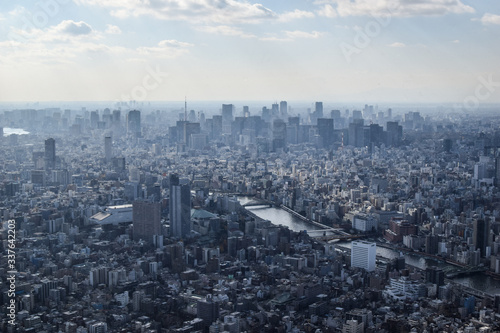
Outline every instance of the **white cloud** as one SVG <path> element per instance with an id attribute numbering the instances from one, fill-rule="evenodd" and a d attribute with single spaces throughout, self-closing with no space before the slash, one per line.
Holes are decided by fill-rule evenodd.
<path id="1" fill-rule="evenodd" d="M 59 25 L 55 27 L 55 31 L 60 33 L 67 34 L 75 36 L 82 35 L 86 35 L 90 34 L 93 31 L 90 25 L 82 21 L 78 22 L 75 22 L 71 20 L 64 20 L 66 21 L 62 21 Z"/>
<path id="2" fill-rule="evenodd" d="M 246 2 L 234 0 L 153 0 L 146 1 L 140 0 L 74 0 L 79 4 L 100 6 L 110 9 L 112 15 L 122 18 L 133 16 L 149 15 L 160 19 L 175 20 L 184 20 L 202 22 L 206 23 L 211 22 L 228 24 L 233 23 L 255 23 L 270 19 L 277 19 L 278 15 L 271 10 L 259 3 L 253 4 Z"/>
<path id="3" fill-rule="evenodd" d="M 258 39 L 262 41 L 277 42 L 291 42 L 294 40 L 291 38 L 282 38 L 274 36 L 269 36 L 265 37 L 262 37 Z"/>
<path id="4" fill-rule="evenodd" d="M 285 34 L 290 38 L 294 38 L 292 39 L 299 38 L 303 38 L 316 39 L 320 37 L 325 34 L 323 32 L 313 31 L 311 33 L 302 31 L 285 31 Z"/>
<path id="5" fill-rule="evenodd" d="M 491 14 L 489 13 L 485 13 L 481 19 L 482 24 L 487 25 L 491 24 L 494 25 L 500 25 L 500 15 Z"/>
<path id="6" fill-rule="evenodd" d="M 262 37 L 258 39 L 264 41 L 279 42 L 291 42 L 295 40 L 300 38 L 309 39 L 315 39 L 319 38 L 325 34 L 324 32 L 313 31 L 311 32 L 300 31 L 296 30 L 297 31 L 283 31 L 284 37 L 279 37 L 273 34 L 269 34 L 263 37 Z"/>
<path id="7" fill-rule="evenodd" d="M 78 22 L 67 20 L 44 29 L 32 29 L 28 30 L 12 29 L 8 41 L 0 42 L 0 49 L 4 50 L 2 54 L 2 62 L 14 65 L 21 63 L 36 65 L 73 64 L 95 59 L 113 59 L 126 61 L 127 59 L 174 58 L 187 53 L 192 44 L 175 40 L 162 40 L 156 46 L 148 47 L 129 48 L 120 46 L 109 46 L 97 41 L 103 38 L 102 32 L 96 31 L 88 24 L 82 21 Z M 108 26 L 107 31 L 118 31 L 112 26 Z"/>
<path id="8" fill-rule="evenodd" d="M 391 47 L 398 48 L 402 48 L 407 46 L 403 43 L 397 42 L 395 42 L 389 45 Z"/>
<path id="9" fill-rule="evenodd" d="M 420 0 L 416 1 L 410 0 L 381 0 L 377 1 L 369 0 L 322 0 L 314 2 L 319 5 L 323 5 L 319 11 L 319 15 L 330 17 L 341 16 L 341 17 L 350 16 L 389 16 L 389 15 L 401 17 L 420 16 L 435 16 L 449 14 L 453 14 L 474 13 L 474 9 L 471 7 L 462 3 L 461 0 Z"/>
<path id="10" fill-rule="evenodd" d="M 235 27 L 224 25 L 219 25 L 217 26 L 201 26 L 197 28 L 199 30 L 205 32 L 227 36 L 232 36 L 246 38 L 255 38 L 256 36 L 252 34 L 246 33 L 240 29 Z"/>
<path id="11" fill-rule="evenodd" d="M 450 42 L 457 44 L 460 43 L 460 40 L 454 40 Z"/>
<path id="12" fill-rule="evenodd" d="M 285 22 L 291 21 L 296 19 L 309 18 L 313 18 L 315 17 L 314 13 L 306 11 L 296 9 L 293 11 L 286 12 L 284 13 L 279 15 L 278 21 Z"/>
<path id="13" fill-rule="evenodd" d="M 181 42 L 176 40 L 164 40 L 159 42 L 157 46 L 153 47 L 141 47 L 137 49 L 138 53 L 145 56 L 151 56 L 161 58 L 173 58 L 185 54 L 189 52 L 188 48 L 193 46 L 193 44 L 185 42 Z"/>
<path id="14" fill-rule="evenodd" d="M 318 15 L 330 18 L 337 17 L 338 15 L 336 11 L 332 6 L 331 4 L 327 4 L 323 6 L 322 6 L 320 10 L 316 11 L 318 12 Z"/>
<path id="15" fill-rule="evenodd" d="M 110 34 L 120 34 L 122 33 L 121 29 L 117 26 L 109 24 L 108 24 L 106 28 L 105 33 Z"/>

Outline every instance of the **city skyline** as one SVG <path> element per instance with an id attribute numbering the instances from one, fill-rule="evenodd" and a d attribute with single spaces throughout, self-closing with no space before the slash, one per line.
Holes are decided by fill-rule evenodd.
<path id="1" fill-rule="evenodd" d="M 4 51 L 0 66 L 0 102 L 69 101 L 181 101 L 186 94 L 190 100 L 283 100 L 290 96 L 295 100 L 356 101 L 363 103 L 459 103 L 470 106 L 500 102 L 500 77 L 495 62 L 500 46 L 494 42 L 500 35 L 500 10 L 494 1 L 421 1 L 411 4 L 398 0 L 378 2 L 333 0 L 300 2 L 242 1 L 140 1 L 48 0 L 40 2 L 26 1 L 22 4 L 0 3 L 0 44 Z"/>

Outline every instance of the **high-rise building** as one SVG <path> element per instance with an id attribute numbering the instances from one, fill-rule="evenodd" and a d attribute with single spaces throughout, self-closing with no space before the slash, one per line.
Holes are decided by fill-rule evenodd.
<path id="1" fill-rule="evenodd" d="M 372 243 L 364 241 L 353 241 L 351 244 L 351 267 L 355 267 L 362 268 L 368 271 L 372 271 L 375 270 L 376 262 L 376 243 Z"/>
<path id="2" fill-rule="evenodd" d="M 161 204 L 158 202 L 154 202 L 135 201 L 133 204 L 132 218 L 133 218 L 133 237 L 136 242 L 141 239 L 151 244 L 153 243 L 153 236 L 161 234 Z"/>
<path id="3" fill-rule="evenodd" d="M 322 118 L 323 116 L 323 103 L 321 102 L 316 102 L 315 105 L 315 117 L 318 118 Z"/>
<path id="4" fill-rule="evenodd" d="M 482 219 L 478 219 L 473 222 L 473 242 L 475 250 L 479 249 L 481 251 L 481 255 L 483 258 L 486 254 L 486 248 L 488 245 L 488 243 L 490 228 L 489 220 Z"/>
<path id="5" fill-rule="evenodd" d="M 182 238 L 186 237 L 189 233 L 191 229 L 190 220 L 191 209 L 190 194 L 190 189 L 189 185 L 180 185 L 178 175 L 172 174 L 170 177 L 170 198 L 169 202 L 170 222 L 171 234 L 173 237 Z"/>
<path id="6" fill-rule="evenodd" d="M 55 168 L 56 156 L 55 140 L 52 138 L 48 138 L 50 139 L 45 140 L 45 152 L 44 156 L 45 164 L 46 169 L 51 169 Z"/>
<path id="7" fill-rule="evenodd" d="M 233 120 L 233 104 L 223 104 L 222 107 L 222 133 L 225 134 L 230 134 L 231 132 L 231 124 Z"/>
<path id="8" fill-rule="evenodd" d="M 386 145 L 389 146 L 396 146 L 400 145 L 402 137 L 403 132 L 403 128 L 396 122 L 389 121 L 386 126 L 387 134 L 386 133 L 387 140 Z"/>
<path id="9" fill-rule="evenodd" d="M 128 133 L 133 135 L 136 137 L 140 137 L 141 135 L 141 115 L 140 111 L 136 110 L 131 110 L 127 115 L 127 131 Z"/>
<path id="10" fill-rule="evenodd" d="M 288 114 L 288 110 L 287 101 L 281 101 L 279 105 L 280 111 L 279 109 L 280 115 L 281 117 L 286 118 Z"/>
<path id="11" fill-rule="evenodd" d="M 286 137 L 287 139 L 286 123 L 281 119 L 275 119 L 273 122 L 273 139 L 272 143 L 273 147 L 273 151 L 276 151 L 278 149 L 282 149 L 286 148 Z"/>
<path id="12" fill-rule="evenodd" d="M 326 148 L 330 147 L 333 143 L 334 139 L 334 120 L 330 118 L 318 118 L 317 121 L 318 134 L 320 138 L 320 145 L 322 148 Z"/>
<path id="13" fill-rule="evenodd" d="M 219 303 L 214 300 L 211 294 L 208 294 L 205 299 L 198 300 L 197 305 L 197 317 L 203 320 L 205 326 L 210 326 L 214 321 L 218 319 L 219 315 Z"/>
<path id="14" fill-rule="evenodd" d="M 112 137 L 110 136 L 106 136 L 104 140 L 104 145 L 105 159 L 106 163 L 110 163 L 113 156 L 112 155 Z"/>

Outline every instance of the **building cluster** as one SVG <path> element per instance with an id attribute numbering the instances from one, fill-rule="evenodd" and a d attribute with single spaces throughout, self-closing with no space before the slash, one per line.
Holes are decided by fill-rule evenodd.
<path id="1" fill-rule="evenodd" d="M 487 113 L 479 116 L 441 113 L 431 118 L 414 111 L 401 114 L 367 105 L 361 110 L 324 110 L 322 102 L 315 102 L 314 109 L 297 114 L 283 101 L 252 115 L 246 106 L 237 117 L 234 105 L 226 104 L 210 118 L 201 112 L 183 110 L 142 112 L 104 109 L 99 111 L 49 109 L 4 111 L 0 116 L 0 126 L 27 130 L 29 134 L 0 137 L 3 154 L 0 159 L 1 276 L 6 278 L 7 220 L 16 220 L 16 327 L 9 326 L 3 316 L 0 325 L 1 332 L 294 332 L 491 332 L 500 330 L 500 284 L 494 293 L 453 282 L 454 277 L 469 274 L 500 275 L 500 130 L 500 119 Z M 240 196 L 285 210 L 312 226 L 307 231 L 294 230 L 258 217 L 253 209 L 244 209 Z M 378 246 L 447 262 L 451 270 L 430 266 L 423 268 L 407 266 L 403 255 L 390 259 L 377 257 Z M 8 281 L 1 279 L 2 313 L 6 313 Z"/>

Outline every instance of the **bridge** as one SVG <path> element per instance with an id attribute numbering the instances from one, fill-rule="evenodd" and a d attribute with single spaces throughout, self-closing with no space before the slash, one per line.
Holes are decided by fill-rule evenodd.
<path id="1" fill-rule="evenodd" d="M 365 238 L 375 236 L 372 234 L 364 234 L 354 235 L 350 234 L 343 232 L 345 233 L 329 235 L 317 236 L 311 236 L 311 238 L 313 238 L 319 241 L 328 242 L 326 241 L 337 240 L 349 240 Z"/>
<path id="2" fill-rule="evenodd" d="M 256 198 L 242 205 L 242 207 L 246 207 L 263 206 L 267 206 L 271 207 L 274 206 L 274 203 L 270 201 L 262 199 L 256 199 Z"/>
<path id="3" fill-rule="evenodd" d="M 459 276 L 472 274 L 482 272 L 484 272 L 488 269 L 485 267 L 480 267 L 468 266 L 466 267 L 450 267 L 443 269 L 443 271 L 448 279 L 454 278 Z"/>

